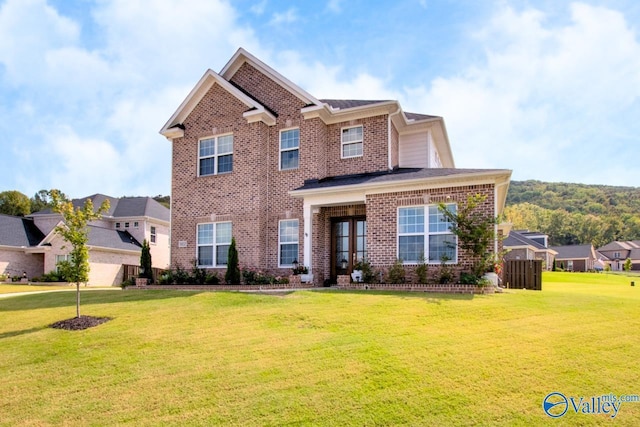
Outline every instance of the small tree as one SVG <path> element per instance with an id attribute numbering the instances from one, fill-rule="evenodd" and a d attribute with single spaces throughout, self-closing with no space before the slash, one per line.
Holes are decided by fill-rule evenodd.
<path id="1" fill-rule="evenodd" d="M 225 282 L 228 284 L 239 284 L 241 275 L 240 270 L 238 264 L 238 253 L 236 247 L 235 240 L 232 236 L 231 244 L 228 251 L 228 255 L 227 270 L 225 274 Z"/>
<path id="2" fill-rule="evenodd" d="M 140 260 L 140 278 L 145 278 L 149 280 L 149 284 L 153 282 L 152 259 L 150 251 L 150 247 L 148 241 L 144 238 L 142 246 Z"/>
<path id="3" fill-rule="evenodd" d="M 472 273 L 479 278 L 487 271 L 489 266 L 493 263 L 494 254 L 489 251 L 495 239 L 495 225 L 498 219 L 482 212 L 478 208 L 486 199 L 485 195 L 477 194 L 473 195 L 469 194 L 466 203 L 459 207 L 455 211 L 448 208 L 445 203 L 440 203 L 438 207 L 445 217 L 451 224 L 451 232 L 458 237 L 460 247 L 470 253 L 473 260 L 473 264 Z"/>
<path id="4" fill-rule="evenodd" d="M 80 282 L 87 282 L 89 273 L 88 250 L 86 246 L 88 239 L 88 222 L 98 219 L 103 215 L 101 214 L 109 209 L 109 203 L 106 199 L 99 208 L 95 212 L 91 199 L 86 200 L 83 207 L 74 207 L 73 203 L 65 198 L 58 190 L 52 190 L 51 194 L 53 205 L 53 211 L 62 215 L 64 223 L 55 228 L 56 232 L 67 242 L 72 246 L 71 254 L 69 277 L 72 281 L 76 283 L 76 317 L 80 318 Z"/>
<path id="5" fill-rule="evenodd" d="M 628 272 L 631 271 L 632 266 L 632 262 L 630 258 L 627 258 L 623 266 L 624 271 Z"/>

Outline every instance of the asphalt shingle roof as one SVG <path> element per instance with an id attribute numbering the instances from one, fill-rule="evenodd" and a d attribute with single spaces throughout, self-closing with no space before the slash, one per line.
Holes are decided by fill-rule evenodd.
<path id="1" fill-rule="evenodd" d="M 125 250 L 138 250 L 141 248 L 141 244 L 130 234 L 126 231 L 115 230 L 94 226 L 88 226 L 88 244 L 92 246 L 102 247 Z"/>
<path id="2" fill-rule="evenodd" d="M 512 230 L 509 234 L 507 238 L 504 239 L 503 244 L 504 247 L 514 247 L 526 245 L 531 246 L 537 249 L 546 249 L 545 246 L 529 238 L 517 231 Z"/>
<path id="3" fill-rule="evenodd" d="M 401 168 L 390 171 L 340 176 L 315 179 L 305 180 L 304 185 L 295 190 L 306 190 L 327 188 L 352 185 L 365 184 L 374 184 L 387 182 L 435 178 L 477 173 L 493 173 L 508 172 L 507 170 L 499 169 L 468 169 L 446 168 Z"/>
<path id="4" fill-rule="evenodd" d="M 39 244 L 45 236 L 35 225 L 32 219 L 12 216 L 0 214 L 0 245 L 20 247 L 26 247 L 35 246 Z"/>
<path id="5" fill-rule="evenodd" d="M 583 259 L 591 257 L 593 248 L 591 244 L 585 244 L 583 245 L 577 245 L 555 246 L 550 248 L 554 250 L 558 253 L 555 259 Z"/>

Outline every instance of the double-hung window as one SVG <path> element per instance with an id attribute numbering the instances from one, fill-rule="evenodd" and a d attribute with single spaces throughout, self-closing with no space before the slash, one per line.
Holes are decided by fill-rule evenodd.
<path id="1" fill-rule="evenodd" d="M 150 229 L 150 242 L 152 243 L 156 243 L 157 235 L 156 227 L 155 226 L 151 226 Z"/>
<path id="2" fill-rule="evenodd" d="M 233 166 L 233 135 L 223 135 L 219 136 L 200 140 L 198 156 L 199 162 L 199 176 L 214 175 L 232 172 Z"/>
<path id="3" fill-rule="evenodd" d="M 219 267 L 227 265 L 228 255 L 228 251 L 231 243 L 232 235 L 232 222 L 221 222 L 219 223 L 212 223 L 198 224 L 197 229 L 197 252 L 198 266 L 203 267 Z"/>
<path id="4" fill-rule="evenodd" d="M 452 225 L 443 214 L 436 205 L 425 206 L 403 207 L 398 209 L 398 257 L 406 263 L 416 263 L 423 259 L 428 262 L 435 263 L 444 261 L 451 262 L 457 262 L 457 239 L 450 229 Z M 456 204 L 448 204 L 447 208 L 451 211 L 456 212 Z"/>
<path id="5" fill-rule="evenodd" d="M 299 129 L 292 129 L 288 130 L 284 130 L 280 132 L 280 170 L 284 170 L 297 169 L 299 166 L 299 136 L 300 134 Z"/>
<path id="6" fill-rule="evenodd" d="M 360 126 L 344 128 L 341 131 L 341 158 L 360 157 L 363 155 L 363 127 Z"/>
<path id="7" fill-rule="evenodd" d="M 299 244 L 299 236 L 298 232 L 299 222 L 296 218 L 293 220 L 281 220 L 279 223 L 279 233 L 278 237 L 279 245 L 279 267 L 292 267 L 294 261 L 297 261 Z"/>

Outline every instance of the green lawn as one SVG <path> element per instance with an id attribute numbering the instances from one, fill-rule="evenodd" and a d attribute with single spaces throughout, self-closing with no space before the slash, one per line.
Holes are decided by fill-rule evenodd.
<path id="1" fill-rule="evenodd" d="M 111 321 L 86 331 L 53 330 L 46 325 L 75 315 L 75 292 L 26 295 L 0 299 L 0 425 L 335 425 L 612 425 L 607 415 L 575 414 L 572 410 L 558 420 L 551 419 L 542 411 L 542 399 L 554 390 L 576 398 L 615 394 L 640 394 L 640 283 L 631 288 L 630 277 L 600 274 L 547 273 L 541 292 L 518 290 L 493 295 L 469 296 L 327 291 L 305 291 L 276 296 L 256 294 L 119 290 L 82 293 L 82 314 L 113 317 Z M 612 424 L 633 426 L 640 424 L 640 402 L 623 404 Z"/>

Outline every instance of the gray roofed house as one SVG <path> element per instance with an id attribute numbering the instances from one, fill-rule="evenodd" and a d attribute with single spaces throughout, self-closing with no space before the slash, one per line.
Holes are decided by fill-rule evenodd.
<path id="1" fill-rule="evenodd" d="M 577 245 L 555 246 L 551 248 L 557 252 L 555 260 L 556 264 L 556 267 L 567 271 L 576 271 L 585 272 L 595 270 L 598 257 L 592 244 L 584 244 L 582 245 Z"/>
<path id="2" fill-rule="evenodd" d="M 504 249 L 508 251 L 503 258 L 506 260 L 532 260 L 539 259 L 543 261 L 543 268 L 550 270 L 553 265 L 553 261 L 556 251 L 552 248 L 545 246 L 548 240 L 547 236 L 542 233 L 536 232 L 531 232 L 527 230 L 511 230 L 509 234 L 503 242 Z"/>
<path id="3" fill-rule="evenodd" d="M 624 269 L 624 265 L 627 259 L 631 259 L 631 269 L 635 271 L 640 270 L 640 240 L 635 240 L 633 241 L 614 241 L 597 249 L 597 252 L 603 256 L 606 264 L 608 264 L 613 271 L 621 271 Z"/>
<path id="4" fill-rule="evenodd" d="M 122 282 L 124 264 L 138 265 L 142 242 L 146 239 L 150 244 L 153 266 L 157 268 L 166 268 L 169 263 L 169 209 L 149 197 L 130 197 L 116 198 L 101 194 L 96 194 L 72 200 L 74 207 L 82 207 L 86 200 L 90 198 L 96 210 L 104 200 L 108 200 L 110 205 L 108 211 L 98 220 L 93 221 L 88 225 L 90 275 L 89 284 L 117 285 Z M 0 274 L 6 273 L 12 276 L 26 272 L 30 278 L 55 270 L 57 263 L 66 258 L 69 252 L 68 246 L 55 231 L 55 227 L 61 223 L 62 217 L 48 208 L 28 215 L 24 218 L 0 215 Z"/>

